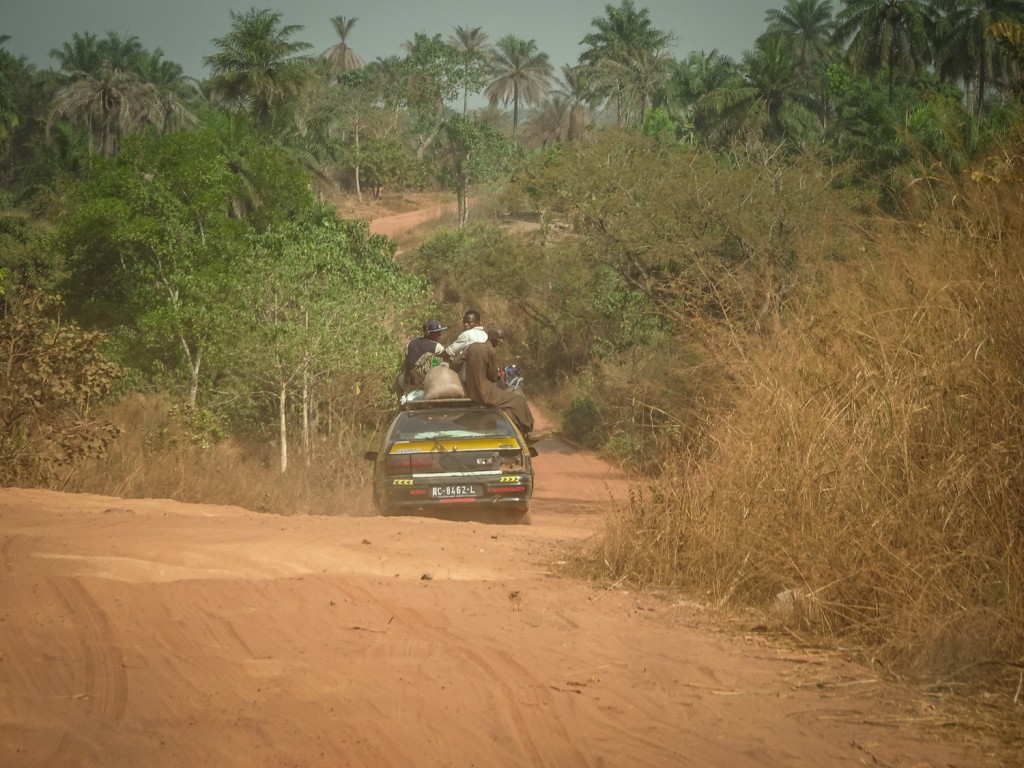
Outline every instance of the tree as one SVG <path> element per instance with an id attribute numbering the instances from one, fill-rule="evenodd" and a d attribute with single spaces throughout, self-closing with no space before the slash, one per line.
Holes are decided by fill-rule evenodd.
<path id="1" fill-rule="evenodd" d="M 636 10 L 633 0 L 623 0 L 619 7 L 605 5 L 605 16 L 593 18 L 591 24 L 597 30 L 585 36 L 580 43 L 588 48 L 580 54 L 579 63 L 591 68 L 593 81 L 601 86 L 604 96 L 614 101 L 619 124 L 640 124 L 657 91 L 670 75 L 670 58 L 666 49 L 674 41 L 673 34 L 654 28 L 647 9 Z"/>
<path id="2" fill-rule="evenodd" d="M 803 77 L 810 77 L 816 68 L 828 59 L 834 25 L 831 1 L 827 0 L 787 0 L 782 9 L 770 9 L 766 11 L 765 20 L 768 34 L 781 34 L 790 41 L 796 57 L 796 65 Z"/>
<path id="3" fill-rule="evenodd" d="M 373 190 L 374 198 L 379 198 L 382 188 L 407 184 L 415 180 L 417 167 L 414 157 L 396 135 L 387 137 L 370 139 L 363 145 L 362 154 L 363 177 L 367 186 Z"/>
<path id="4" fill-rule="evenodd" d="M 86 128 L 90 137 L 98 139 L 100 154 L 108 157 L 116 154 L 121 137 L 140 130 L 148 125 L 163 129 L 167 119 L 166 105 L 156 87 L 144 81 L 134 72 L 118 70 L 104 61 L 95 77 L 86 73 L 57 92 L 52 103 L 48 131 L 56 118 L 66 118 L 72 123 Z M 183 106 L 177 113 L 184 119 L 185 112 Z"/>
<path id="5" fill-rule="evenodd" d="M 5 157 L 15 131 L 21 120 L 19 112 L 19 106 L 15 100 L 15 93 L 20 83 L 30 71 L 27 62 L 24 58 L 18 59 L 0 47 L 0 160 Z M 4 45 L 10 38 L 6 35 L 0 35 L 0 46 Z"/>
<path id="6" fill-rule="evenodd" d="M 825 69 L 830 58 L 831 41 L 834 33 L 834 22 L 830 0 L 788 0 L 783 9 L 771 9 L 766 12 L 767 35 L 782 35 L 795 53 L 797 70 L 809 86 L 818 92 L 820 120 L 822 125 L 826 124 L 828 107 Z"/>
<path id="7" fill-rule="evenodd" d="M 568 126 L 565 138 L 571 142 L 578 141 L 583 138 L 586 127 L 586 104 L 594 98 L 595 93 L 590 80 L 588 69 L 583 66 L 573 66 L 564 65 L 562 69 L 562 77 L 552 94 L 563 98 L 569 111 L 568 120 Z"/>
<path id="8" fill-rule="evenodd" d="M 444 141 L 439 152 L 443 167 L 442 179 L 456 192 L 458 205 L 458 224 L 461 229 L 467 224 L 469 211 L 468 204 L 470 185 L 491 180 L 506 172 L 515 146 L 491 125 L 485 122 L 476 122 L 455 114 L 447 120 L 444 127 Z"/>
<path id="9" fill-rule="evenodd" d="M 487 62 L 491 52 L 487 34 L 479 27 L 471 27 L 456 26 L 453 33 L 449 38 L 449 43 L 463 55 L 463 74 L 462 78 L 463 100 L 463 116 L 468 113 L 468 95 L 470 91 L 477 92 L 482 88 L 486 77 Z"/>
<path id="10" fill-rule="evenodd" d="M 709 52 L 701 51 L 693 51 L 684 59 L 675 63 L 670 77 L 663 91 L 663 99 L 657 105 L 670 107 L 670 112 L 681 111 L 689 116 L 701 97 L 721 87 L 731 80 L 741 78 L 740 66 L 730 57 L 720 53 L 716 48 Z"/>
<path id="11" fill-rule="evenodd" d="M 218 52 L 203 59 L 211 71 L 212 96 L 227 105 L 250 115 L 257 126 L 264 131 L 270 130 L 276 111 L 293 100 L 308 82 L 311 74 L 307 59 L 298 54 L 312 47 L 309 43 L 292 40 L 292 36 L 303 28 L 298 25 L 281 25 L 281 12 L 253 9 L 242 14 L 231 11 L 232 28 L 226 36 L 212 40 Z"/>
<path id="12" fill-rule="evenodd" d="M 286 473 L 289 459 L 289 402 L 297 395 L 300 401 L 305 445 L 309 443 L 310 412 L 318 407 L 317 389 L 331 376 L 349 383 L 349 391 L 358 392 L 362 381 L 390 378 L 394 370 L 389 348 L 398 347 L 397 339 L 388 332 L 389 318 L 398 315 L 403 327 L 424 293 L 421 281 L 405 274 L 393 257 L 395 248 L 387 237 L 370 234 L 367 221 L 341 221 L 325 211 L 309 213 L 253 240 L 235 302 L 236 316 L 232 343 L 237 380 L 245 387 L 273 401 L 279 441 L 279 470 Z"/>
<path id="13" fill-rule="evenodd" d="M 417 158 L 422 159 L 443 128 L 446 118 L 446 104 L 457 99 L 462 86 L 464 57 L 453 45 L 441 39 L 440 34 L 430 37 L 422 33 L 416 33 L 412 41 L 406 42 L 407 56 L 395 63 L 394 71 L 403 87 L 401 99 L 408 109 L 413 131 L 417 134 Z"/>
<path id="14" fill-rule="evenodd" d="M 913 74 L 922 69 L 930 60 L 931 52 L 928 34 L 929 7 L 924 0 L 843 0 L 844 7 L 836 17 L 835 38 L 839 43 L 851 38 L 847 54 L 856 72 L 878 70 L 888 71 L 888 96 L 892 98 L 897 72 Z"/>
<path id="15" fill-rule="evenodd" d="M 262 154 L 240 145 L 228 150 L 211 129 L 127 141 L 117 159 L 99 164 L 92 176 L 74 190 L 72 209 L 59 230 L 58 243 L 68 258 L 69 279 L 79 315 L 92 317 L 98 325 L 111 329 L 123 359 L 144 372 L 158 369 L 181 372 L 189 404 L 196 405 L 208 365 L 222 361 L 224 327 L 238 320 L 224 317 L 222 309 L 236 292 L 234 265 L 247 234 L 262 223 L 255 210 L 242 221 L 237 200 L 251 194 L 249 187 L 264 177 L 254 193 L 277 210 L 265 219 L 278 225 L 277 216 L 287 219 L 311 203 L 303 178 L 293 176 Z"/>
<path id="16" fill-rule="evenodd" d="M 538 111 L 526 124 L 523 133 L 523 141 L 536 145 L 545 146 L 561 142 L 568 137 L 571 124 L 571 109 L 568 99 L 559 93 L 552 93 L 542 102 Z"/>
<path id="17" fill-rule="evenodd" d="M 939 20 L 936 29 L 935 56 L 936 64 L 941 75 L 948 78 L 960 78 L 967 84 L 969 93 L 973 88 L 973 111 L 981 116 L 988 85 L 1012 69 L 995 42 L 985 35 L 985 31 L 1000 21 L 1024 21 L 1024 0 L 944 0 L 939 6 L 945 11 Z"/>
<path id="18" fill-rule="evenodd" d="M 101 39 L 90 33 L 81 34 L 73 33 L 70 41 L 63 43 L 60 48 L 51 49 L 50 56 L 58 61 L 60 71 L 67 76 L 77 78 L 83 73 L 95 76 L 100 74 L 101 67 L 105 64 L 114 69 L 133 71 L 140 75 L 139 62 L 148 55 L 136 36 L 122 36 L 113 32 L 108 32 L 106 38 Z"/>
<path id="19" fill-rule="evenodd" d="M 786 139 L 799 143 L 813 128 L 815 121 L 811 108 L 813 100 L 797 70 L 793 51 L 785 37 L 776 34 L 759 38 L 753 51 L 743 55 L 743 80 L 733 79 L 701 97 L 697 106 L 698 126 L 714 139 L 722 140 L 751 137 L 773 144 Z"/>
<path id="20" fill-rule="evenodd" d="M 529 106 L 540 102 L 549 86 L 554 71 L 547 54 L 538 51 L 535 40 L 527 40 L 508 35 L 498 40 L 491 61 L 492 81 L 487 87 L 486 92 L 492 105 L 502 102 L 503 106 L 513 103 L 513 137 L 517 130 L 520 104 Z"/>
<path id="21" fill-rule="evenodd" d="M 341 74 L 350 70 L 361 68 L 364 64 L 363 59 L 347 45 L 347 38 L 358 19 L 353 17 L 336 16 L 332 17 L 331 21 L 339 37 L 340 41 L 325 52 L 324 56 L 331 71 L 336 74 Z"/>

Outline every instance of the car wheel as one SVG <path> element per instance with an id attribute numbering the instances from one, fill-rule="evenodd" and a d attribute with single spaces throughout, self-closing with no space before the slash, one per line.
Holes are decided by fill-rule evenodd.
<path id="1" fill-rule="evenodd" d="M 528 510 L 518 512 L 514 513 L 513 522 L 518 525 L 532 525 L 532 513 Z"/>

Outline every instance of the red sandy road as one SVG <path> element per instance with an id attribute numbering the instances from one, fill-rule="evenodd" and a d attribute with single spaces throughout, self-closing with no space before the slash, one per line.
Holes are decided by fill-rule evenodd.
<path id="1" fill-rule="evenodd" d="M 603 499 L 623 493 L 622 478 L 593 457 L 549 443 L 537 461 L 538 485 L 534 526 L 498 526 L 414 518 L 269 516 L 234 508 L 0 488 L 0 766 L 806 766 L 976 766 L 997 763 L 931 738 L 922 727 L 937 718 L 927 702 L 884 685 L 863 669 L 824 655 L 796 653 L 756 640 L 708 630 L 712 622 L 699 606 L 604 589 L 550 575 L 570 545 L 599 528 Z"/>

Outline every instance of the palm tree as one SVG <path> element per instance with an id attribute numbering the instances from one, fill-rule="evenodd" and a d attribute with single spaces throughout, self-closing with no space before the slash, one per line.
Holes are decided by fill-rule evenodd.
<path id="1" fill-rule="evenodd" d="M 449 43 L 458 49 L 464 51 L 476 51 L 482 53 L 487 53 L 489 49 L 489 45 L 487 44 L 488 36 L 480 27 L 471 27 L 455 26 L 453 34 L 449 36 Z"/>
<path id="2" fill-rule="evenodd" d="M 211 71 L 212 95 L 224 103 L 251 115 L 256 125 L 265 130 L 269 129 L 276 108 L 294 98 L 302 89 L 311 75 L 307 59 L 298 54 L 310 48 L 310 44 L 290 39 L 302 27 L 298 25 L 281 25 L 281 13 L 255 8 L 243 14 L 231 12 L 232 28 L 226 36 L 212 40 L 218 52 L 203 59 Z"/>
<path id="3" fill-rule="evenodd" d="M 765 16 L 767 33 L 779 33 L 789 38 L 796 54 L 798 68 L 803 76 L 809 76 L 813 67 L 828 58 L 834 23 L 831 0 L 787 0 L 783 9 L 768 9 Z"/>
<path id="4" fill-rule="evenodd" d="M 475 85 L 479 89 L 477 73 L 482 70 L 491 53 L 491 49 L 487 42 L 488 37 L 481 27 L 468 27 L 456 26 L 448 42 L 465 56 L 463 90 L 463 116 L 468 113 L 468 95 L 470 88 Z"/>
<path id="5" fill-rule="evenodd" d="M 1009 70 L 1008 63 L 993 39 L 985 34 L 986 30 L 1001 21 L 1024 21 L 1024 0 L 941 0 L 940 7 L 943 13 L 937 22 L 935 60 L 942 77 L 963 79 L 969 93 L 971 86 L 975 86 L 973 110 L 979 116 L 982 112 L 986 89 L 989 83 Z"/>
<path id="6" fill-rule="evenodd" d="M 347 71 L 360 68 L 364 65 L 363 59 L 352 49 L 347 44 L 347 36 L 358 19 L 353 17 L 336 16 L 331 19 L 340 41 L 325 52 L 324 57 L 328 64 L 330 71 L 336 74 L 341 74 Z"/>
<path id="7" fill-rule="evenodd" d="M 71 123 L 86 126 L 91 140 L 95 135 L 99 140 L 99 152 L 106 157 L 116 155 L 120 137 L 149 125 L 162 129 L 166 122 L 165 105 L 157 88 L 134 73 L 113 68 L 109 63 L 103 63 L 96 77 L 85 73 L 56 93 L 51 106 L 51 113 L 47 128 L 48 135 L 54 119 L 61 117 L 68 119 Z"/>
<path id="8" fill-rule="evenodd" d="M 567 137 L 572 126 L 570 102 L 563 94 L 553 92 L 541 103 L 538 112 L 524 125 L 523 138 L 525 142 L 542 146 L 558 143 Z"/>
<path id="9" fill-rule="evenodd" d="M 852 37 L 847 53 L 856 71 L 869 70 L 888 70 L 888 95 L 891 100 L 897 70 L 910 74 L 917 72 L 927 64 L 931 56 L 928 28 L 930 7 L 925 0 L 843 0 L 844 6 L 836 18 L 836 42 L 843 42 Z"/>
<path id="10" fill-rule="evenodd" d="M 572 67 L 565 64 L 562 69 L 562 77 L 553 93 L 564 99 L 569 111 L 569 123 L 566 137 L 569 142 L 578 141 L 583 138 L 586 126 L 586 106 L 594 97 L 594 91 L 591 85 L 587 68 L 583 66 Z"/>
<path id="11" fill-rule="evenodd" d="M 103 60 L 102 54 L 98 47 L 98 42 L 96 36 L 90 33 L 81 34 L 73 32 L 71 40 L 62 44 L 61 48 L 50 49 L 49 55 L 58 61 L 60 71 L 69 75 L 80 72 L 94 75 L 98 73 Z"/>
<path id="12" fill-rule="evenodd" d="M 15 131 L 18 127 L 21 121 L 15 94 L 18 81 L 31 74 L 31 69 L 24 57 L 16 58 L 3 47 L 11 38 L 7 35 L 0 35 L 0 159 L 4 158 Z"/>
<path id="13" fill-rule="evenodd" d="M 679 63 L 674 74 L 678 96 L 686 107 L 696 103 L 701 96 L 723 86 L 728 81 L 739 76 L 741 70 L 735 60 L 713 48 L 710 52 L 700 51 L 693 51 L 685 59 Z"/>
<path id="14" fill-rule="evenodd" d="M 60 72 L 75 79 L 84 73 L 94 76 L 99 76 L 101 66 L 105 63 L 114 69 L 135 72 L 141 75 L 145 60 L 150 56 L 137 37 L 120 35 L 114 32 L 108 32 L 106 38 L 100 39 L 90 33 L 81 34 L 73 33 L 70 41 L 65 43 L 58 49 L 51 49 L 50 56 L 58 60 Z M 157 53 L 162 56 L 162 52 L 157 48 Z"/>
<path id="15" fill-rule="evenodd" d="M 520 103 L 527 106 L 539 103 L 548 89 L 553 72 L 547 53 L 538 52 L 535 40 L 525 40 L 508 34 L 498 41 L 492 58 L 491 67 L 494 78 L 486 88 L 486 92 L 492 105 L 501 102 L 504 106 L 513 103 L 513 137 L 517 130 Z"/>
<path id="16" fill-rule="evenodd" d="M 655 92 L 667 80 L 671 73 L 667 47 L 675 40 L 671 34 L 655 28 L 651 22 L 647 8 L 637 11 L 632 0 L 623 0 L 619 7 L 605 6 L 605 16 L 594 18 L 591 25 L 597 30 L 585 36 L 580 43 L 589 47 L 579 56 L 579 63 L 591 67 L 595 81 L 600 83 L 606 96 L 615 100 L 618 122 L 641 122 Z"/>
<path id="17" fill-rule="evenodd" d="M 795 66 L 796 55 L 786 38 L 777 34 L 759 37 L 754 50 L 743 55 L 743 79 L 731 79 L 699 99 L 696 111 L 698 127 L 712 138 L 722 141 L 734 138 L 752 138 L 770 143 L 777 143 L 784 140 L 799 142 L 811 132 L 816 122 L 812 110 L 813 100 Z"/>

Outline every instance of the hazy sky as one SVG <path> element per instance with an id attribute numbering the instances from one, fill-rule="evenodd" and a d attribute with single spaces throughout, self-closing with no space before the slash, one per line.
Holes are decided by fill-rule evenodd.
<path id="1" fill-rule="evenodd" d="M 291 0 L 287 2 L 246 2 L 242 0 L 0 0 L 0 33 L 10 36 L 5 48 L 44 69 L 55 65 L 48 52 L 70 40 L 72 33 L 91 32 L 101 37 L 108 31 L 137 36 L 146 49 L 162 48 L 166 59 L 180 63 L 188 75 L 202 78 L 209 75 L 201 60 L 215 51 L 211 39 L 225 35 L 230 27 L 229 11 L 244 12 L 253 7 L 280 10 L 283 23 L 303 26 L 294 39 L 312 43 L 311 53 L 319 53 L 338 41 L 330 19 L 339 15 L 358 19 L 348 38 L 349 45 L 366 60 L 404 54 L 401 44 L 417 32 L 450 34 L 455 26 L 482 27 L 492 43 L 507 34 L 535 40 L 540 51 L 546 52 L 558 72 L 565 63 L 576 63 L 582 37 L 592 31 L 591 19 L 602 15 L 609 0 L 507 0 L 503 2 L 475 0 Z M 637 8 L 648 8 L 653 25 L 676 34 L 675 57 L 680 59 L 692 51 L 715 49 L 738 58 L 764 29 L 765 10 L 783 7 L 785 0 L 635 0 Z"/>

